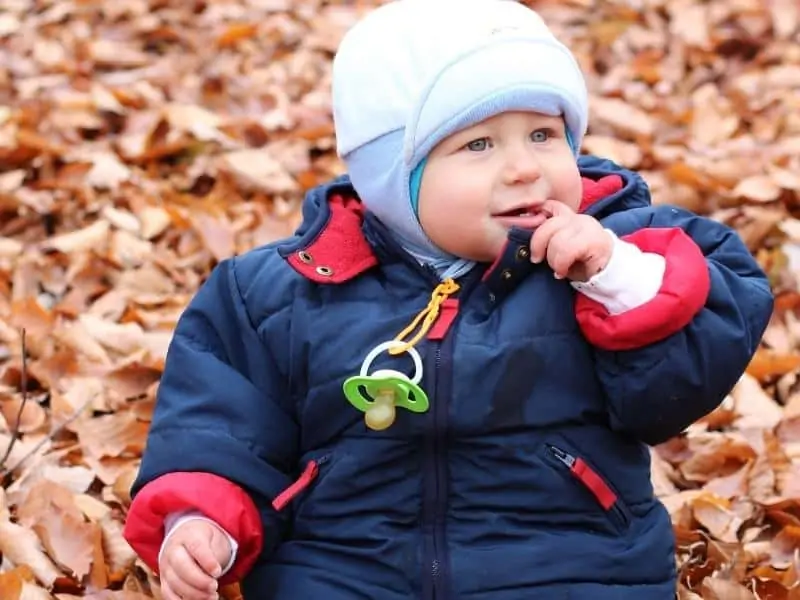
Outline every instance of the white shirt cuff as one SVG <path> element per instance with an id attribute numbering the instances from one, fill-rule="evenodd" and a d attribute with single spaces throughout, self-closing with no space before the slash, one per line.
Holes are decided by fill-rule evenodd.
<path id="1" fill-rule="evenodd" d="M 613 248 L 610 260 L 604 269 L 585 282 L 570 282 L 576 290 L 603 305 L 611 315 L 617 315 L 647 303 L 655 297 L 662 285 L 666 264 L 664 257 L 658 254 L 642 252 L 636 245 L 623 241 L 610 230 L 606 229 L 613 239 Z"/>
<path id="2" fill-rule="evenodd" d="M 180 525 L 192 520 L 199 520 L 208 522 L 215 526 L 223 532 L 231 545 L 231 556 L 227 564 L 223 566 L 221 576 L 225 574 L 231 569 L 235 562 L 238 549 L 238 544 L 234 538 L 223 528 L 216 522 L 208 518 L 199 511 L 188 510 L 169 514 L 164 520 L 165 534 L 159 552 L 158 561 L 161 562 L 161 556 L 167 541 L 174 533 Z"/>

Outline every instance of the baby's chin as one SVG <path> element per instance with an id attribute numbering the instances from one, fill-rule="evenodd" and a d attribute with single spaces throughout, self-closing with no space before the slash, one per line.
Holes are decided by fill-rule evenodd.
<path id="1" fill-rule="evenodd" d="M 470 260 L 482 263 L 494 263 L 506 248 L 508 239 L 508 230 L 500 230 L 503 232 L 491 240 L 487 240 L 485 245 L 471 253 Z"/>

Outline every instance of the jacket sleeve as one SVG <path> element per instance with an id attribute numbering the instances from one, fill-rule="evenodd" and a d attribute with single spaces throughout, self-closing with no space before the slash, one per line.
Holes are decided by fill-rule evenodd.
<path id="1" fill-rule="evenodd" d="M 649 444 L 657 444 L 674 436 L 719 405 L 741 376 L 755 352 L 772 313 L 773 298 L 767 278 L 735 231 L 722 224 L 678 208 L 663 206 L 628 210 L 606 217 L 601 223 L 626 241 L 636 244 L 642 251 L 662 254 L 666 264 L 660 289 L 651 301 L 628 311 L 613 316 L 599 303 L 582 294 L 576 295 L 576 316 L 584 335 L 595 347 L 597 375 L 606 393 L 612 428 L 632 435 Z"/>
<path id="2" fill-rule="evenodd" d="M 283 519 L 271 506 L 272 499 L 291 483 L 288 475 L 295 467 L 298 432 L 288 402 L 287 383 L 276 360 L 262 341 L 245 307 L 236 278 L 236 258 L 218 264 L 179 319 L 168 352 L 140 471 L 132 489 L 133 501 L 126 519 L 125 537 L 147 565 L 157 572 L 158 554 L 164 535 L 164 520 L 169 514 L 194 509 L 219 524 L 235 539 L 239 547 L 236 563 L 220 582 L 225 583 L 239 580 L 260 556 L 266 556 L 280 541 L 284 526 Z"/>

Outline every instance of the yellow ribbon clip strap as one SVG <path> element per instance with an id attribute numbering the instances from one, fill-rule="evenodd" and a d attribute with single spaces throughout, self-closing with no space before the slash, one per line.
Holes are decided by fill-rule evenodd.
<path id="1" fill-rule="evenodd" d="M 460 286 L 452 279 L 448 278 L 434 289 L 429 303 L 402 332 L 396 336 L 395 341 L 401 342 L 401 345 L 389 349 L 388 353 L 392 355 L 396 355 L 407 351 L 419 342 L 428 332 L 438 317 L 441 305 L 451 295 L 459 290 Z M 421 321 L 421 326 L 415 335 L 408 341 L 403 340 L 406 336 L 410 335 L 412 331 L 420 325 Z"/>

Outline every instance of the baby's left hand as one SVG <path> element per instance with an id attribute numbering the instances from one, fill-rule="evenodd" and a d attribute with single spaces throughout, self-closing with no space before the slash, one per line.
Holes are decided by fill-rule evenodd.
<path id="1" fill-rule="evenodd" d="M 538 263 L 545 258 L 559 280 L 565 277 L 573 281 L 586 281 L 607 266 L 613 249 L 613 239 L 597 220 L 590 216 L 575 213 L 566 205 L 558 201 L 548 200 L 542 206 L 542 211 L 550 215 L 544 223 L 536 229 L 531 239 L 531 262 Z"/>

